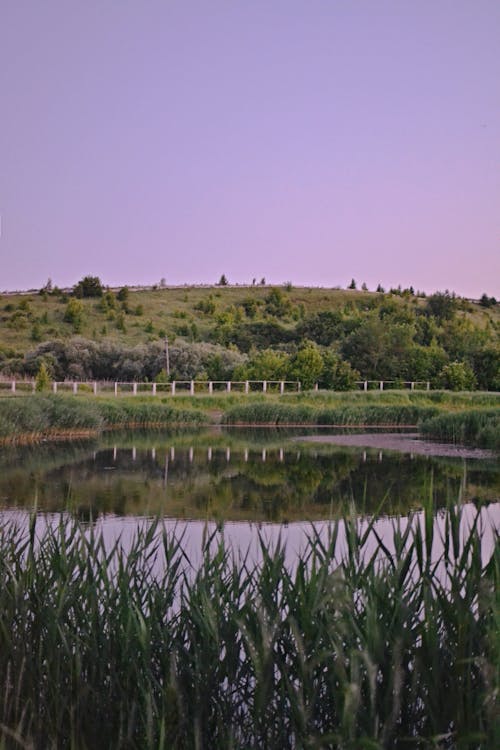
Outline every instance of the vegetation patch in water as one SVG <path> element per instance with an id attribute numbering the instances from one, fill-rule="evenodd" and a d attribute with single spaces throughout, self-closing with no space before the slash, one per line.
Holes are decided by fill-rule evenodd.
<path id="1" fill-rule="evenodd" d="M 421 425 L 421 432 L 425 436 L 456 443 L 465 443 L 500 450 L 500 409 L 479 409 L 442 414 L 435 416 Z"/>

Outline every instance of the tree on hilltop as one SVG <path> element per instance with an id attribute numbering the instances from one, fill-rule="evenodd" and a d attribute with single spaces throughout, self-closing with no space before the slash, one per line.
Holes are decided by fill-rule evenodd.
<path id="1" fill-rule="evenodd" d="M 103 286 L 99 278 L 100 277 L 89 276 L 85 276 L 77 283 L 73 289 L 74 295 L 79 298 L 100 297 L 103 295 Z"/>

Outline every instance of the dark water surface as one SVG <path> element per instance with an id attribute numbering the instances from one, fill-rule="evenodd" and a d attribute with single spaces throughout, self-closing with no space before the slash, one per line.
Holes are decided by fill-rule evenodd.
<path id="1" fill-rule="evenodd" d="M 277 430 L 230 428 L 194 431 L 109 433 L 97 441 L 64 443 L 0 449 L 0 507 L 4 510 L 66 511 L 83 520 L 104 516 L 142 518 L 159 514 L 170 519 L 283 523 L 325 520 L 336 517 L 354 504 L 360 515 L 405 515 L 419 509 L 432 497 L 436 509 L 451 503 L 497 504 L 500 498 L 500 462 L 493 458 L 447 457 L 358 446 L 301 441 L 300 437 L 317 435 L 317 430 Z"/>

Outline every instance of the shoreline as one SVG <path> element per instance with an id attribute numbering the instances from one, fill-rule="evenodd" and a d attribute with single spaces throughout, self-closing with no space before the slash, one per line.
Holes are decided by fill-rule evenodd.
<path id="1" fill-rule="evenodd" d="M 293 442 L 300 442 L 330 444 L 341 446 L 383 450 L 433 457 L 446 457 L 468 459 L 493 459 L 497 458 L 495 451 L 489 449 L 469 447 L 461 444 L 438 442 L 422 439 L 421 434 L 417 433 L 366 433 L 355 435 L 332 435 L 318 436 L 312 435 L 293 438 Z"/>

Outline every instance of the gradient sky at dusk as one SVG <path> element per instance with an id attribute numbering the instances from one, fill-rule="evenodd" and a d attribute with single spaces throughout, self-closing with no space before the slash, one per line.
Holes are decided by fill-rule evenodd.
<path id="1" fill-rule="evenodd" d="M 107 284 L 212 282 L 224 272 L 231 282 L 245 283 L 265 276 L 268 282 L 344 286 L 354 277 L 359 283 L 412 286 L 429 291 L 449 289 L 468 296 L 500 295 L 500 1 L 494 0 L 142 0 L 0 0 L 0 289 L 39 287 L 50 277 L 59 286 L 71 285 L 85 274 L 97 275 Z"/>

